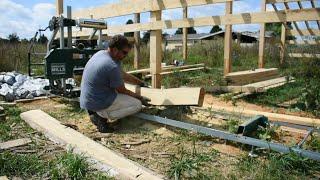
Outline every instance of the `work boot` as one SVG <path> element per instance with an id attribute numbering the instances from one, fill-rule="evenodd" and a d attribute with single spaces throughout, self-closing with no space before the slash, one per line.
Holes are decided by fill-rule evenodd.
<path id="1" fill-rule="evenodd" d="M 109 133 L 114 132 L 114 128 L 110 126 L 109 125 L 107 122 L 108 120 L 101 117 L 96 113 L 94 113 L 90 115 L 90 119 L 93 124 L 96 125 L 97 128 L 99 132 L 104 133 Z"/>

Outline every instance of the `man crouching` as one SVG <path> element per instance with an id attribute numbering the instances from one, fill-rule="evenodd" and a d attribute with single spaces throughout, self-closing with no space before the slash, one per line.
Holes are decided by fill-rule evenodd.
<path id="1" fill-rule="evenodd" d="M 86 65 L 83 73 L 81 85 L 80 107 L 87 110 L 90 116 L 90 120 L 95 124 L 100 132 L 111 132 L 112 129 L 109 124 L 119 119 L 136 113 L 140 111 L 142 107 L 142 103 L 147 104 L 147 99 L 125 88 L 124 81 L 137 85 L 145 85 L 142 81 L 124 72 L 121 67 L 121 60 L 126 57 L 131 49 L 131 46 L 126 38 L 121 35 L 115 35 L 109 43 L 109 47 L 105 50 L 102 50 L 93 55 Z"/>

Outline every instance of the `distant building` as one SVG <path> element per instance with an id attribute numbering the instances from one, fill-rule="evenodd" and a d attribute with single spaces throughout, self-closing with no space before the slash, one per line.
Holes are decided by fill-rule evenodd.
<path id="1" fill-rule="evenodd" d="M 187 46 L 191 46 L 197 43 L 201 43 L 209 40 L 213 40 L 221 38 L 224 38 L 225 31 L 218 31 L 220 32 L 212 33 L 208 33 L 192 34 L 188 34 L 188 41 Z M 234 32 L 232 33 L 233 39 L 238 43 L 240 38 L 240 44 L 243 45 L 249 45 L 255 43 L 259 40 L 259 32 L 246 32 L 242 33 Z M 178 35 L 173 35 L 167 36 L 166 40 L 166 48 L 167 50 L 180 49 L 182 48 L 182 34 L 176 34 Z M 268 33 L 273 33 L 271 32 L 266 33 L 266 38 L 270 38 L 274 37 Z"/>

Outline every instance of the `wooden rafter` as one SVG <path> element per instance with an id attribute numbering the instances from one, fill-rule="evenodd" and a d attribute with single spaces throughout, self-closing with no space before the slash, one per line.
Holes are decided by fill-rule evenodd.
<path id="1" fill-rule="evenodd" d="M 315 0 L 312 0 L 310 1 L 311 5 L 312 8 L 316 8 L 314 1 Z M 316 21 L 317 25 L 318 25 L 318 29 L 320 29 L 320 21 Z"/>
<path id="2" fill-rule="evenodd" d="M 310 29 L 310 26 L 308 21 L 304 21 L 307 28 L 308 29 Z M 298 1 L 297 4 L 298 2 L 299 9 L 303 9 L 303 7 L 301 3 L 301 2 Z"/>

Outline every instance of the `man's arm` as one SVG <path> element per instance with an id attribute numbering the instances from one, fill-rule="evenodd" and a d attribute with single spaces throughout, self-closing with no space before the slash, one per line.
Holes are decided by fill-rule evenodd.
<path id="1" fill-rule="evenodd" d="M 144 84 L 144 82 L 136 77 L 132 75 L 127 73 L 122 70 L 122 77 L 124 81 L 131 84 L 138 85 L 140 86 Z"/>
<path id="2" fill-rule="evenodd" d="M 125 94 L 131 96 L 140 100 L 141 100 L 144 98 L 138 94 L 131 91 L 125 88 L 127 87 L 123 86 L 125 85 L 121 86 L 117 88 L 116 89 L 118 93 Z"/>

